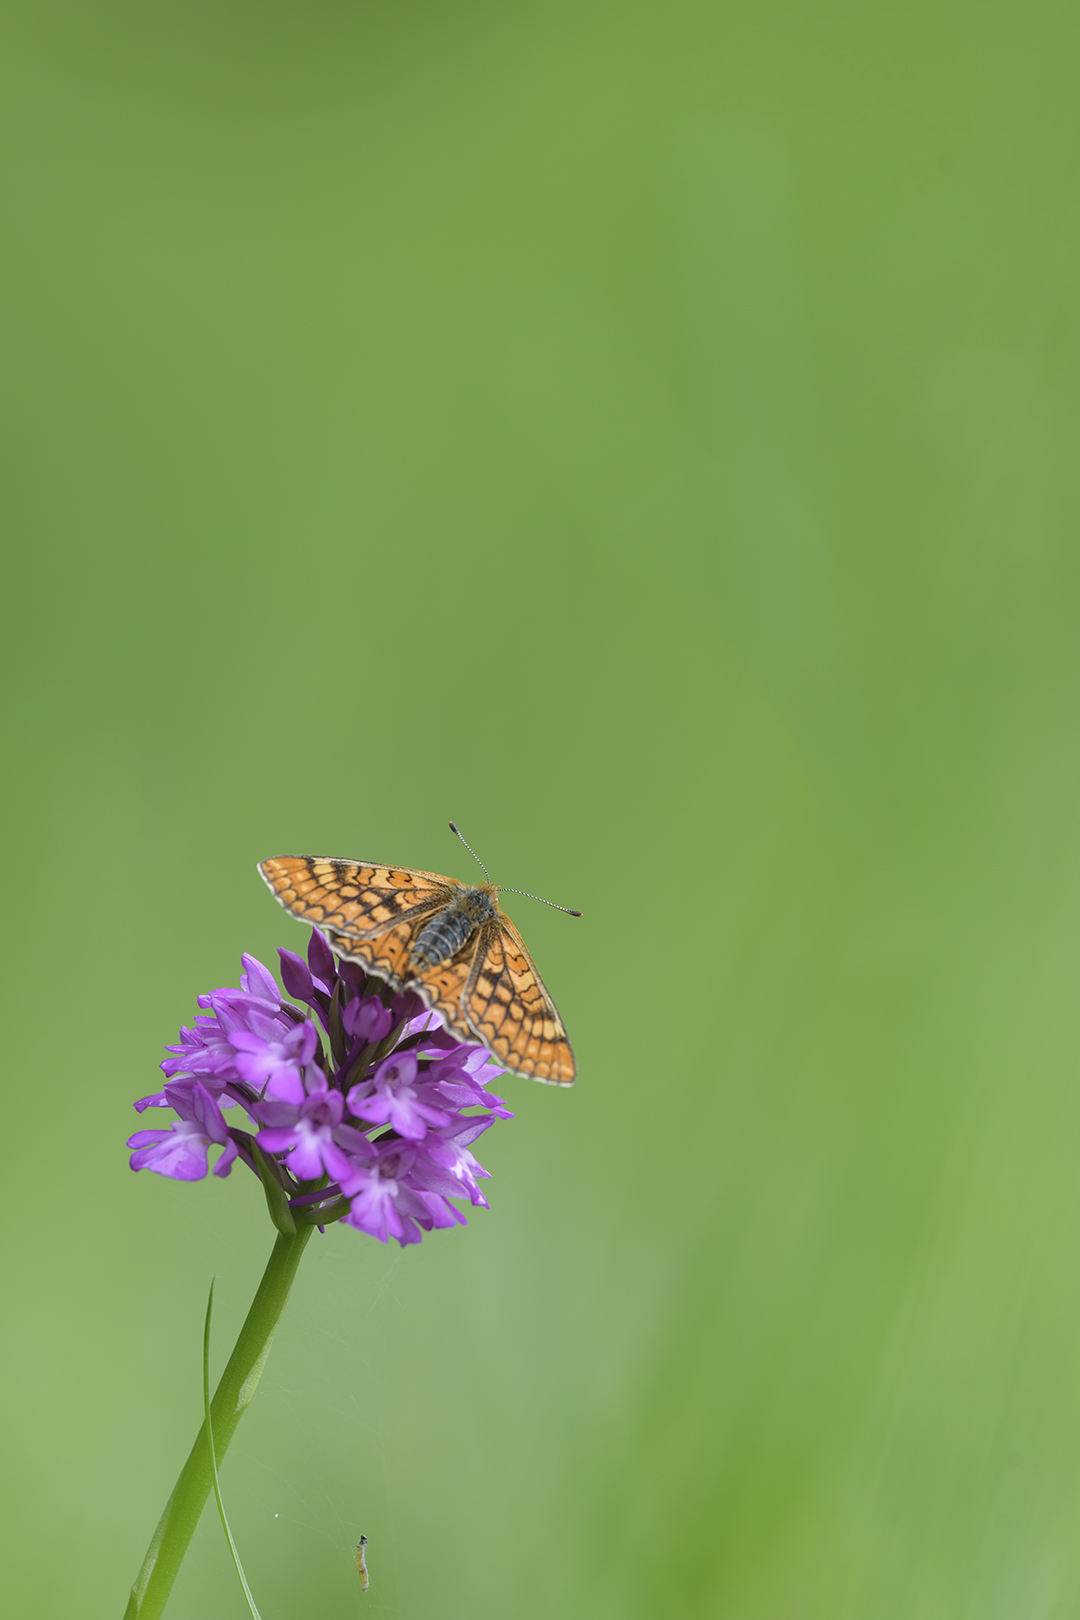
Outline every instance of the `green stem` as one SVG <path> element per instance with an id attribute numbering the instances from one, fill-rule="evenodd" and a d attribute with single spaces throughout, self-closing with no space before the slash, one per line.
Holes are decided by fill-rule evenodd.
<path id="1" fill-rule="evenodd" d="M 290 1291 L 299 1261 L 313 1228 L 307 1224 L 298 1225 L 294 1235 L 279 1235 L 246 1319 L 216 1391 L 211 1407 L 214 1443 L 218 1459 L 223 1458 L 238 1422 L 253 1397 Z M 124 1620 L 159 1620 L 213 1486 L 213 1466 L 204 1423 L 164 1510 L 125 1610 Z"/>

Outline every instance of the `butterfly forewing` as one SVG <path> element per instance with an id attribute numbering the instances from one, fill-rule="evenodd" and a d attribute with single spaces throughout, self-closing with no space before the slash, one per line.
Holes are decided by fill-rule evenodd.
<path id="1" fill-rule="evenodd" d="M 293 915 L 324 930 L 332 929 L 353 937 L 371 939 L 401 921 L 441 909 L 462 886 L 436 875 L 416 870 L 317 857 L 293 856 L 268 859 L 260 863 L 259 870 L 280 903 Z"/>
<path id="2" fill-rule="evenodd" d="M 514 1073 L 556 1084 L 570 1084 L 574 1079 L 575 1061 L 562 1021 L 517 930 L 502 912 L 483 928 L 464 1000 L 465 1012 L 471 1026 L 490 1051 Z"/>

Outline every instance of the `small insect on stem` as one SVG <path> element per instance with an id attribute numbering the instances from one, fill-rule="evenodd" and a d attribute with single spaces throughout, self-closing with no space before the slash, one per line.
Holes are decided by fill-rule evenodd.
<path id="1" fill-rule="evenodd" d="M 355 1550 L 356 1563 L 361 1585 L 361 1591 L 367 1592 L 369 1585 L 369 1577 L 365 1557 L 365 1550 L 367 1543 L 367 1536 L 362 1534 Z"/>

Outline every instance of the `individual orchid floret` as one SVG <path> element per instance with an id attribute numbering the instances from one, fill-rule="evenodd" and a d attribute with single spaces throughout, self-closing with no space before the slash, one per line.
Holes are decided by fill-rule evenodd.
<path id="1" fill-rule="evenodd" d="M 240 1077 L 251 1085 L 265 1090 L 269 1097 L 298 1105 L 302 1104 L 306 1096 L 302 1072 L 313 1060 L 319 1043 L 315 1026 L 307 1020 L 284 1031 L 255 1015 L 252 1030 L 233 1030 L 228 1038 L 237 1052 L 236 1065 Z"/>
<path id="2" fill-rule="evenodd" d="M 371 1166 L 357 1166 L 351 1177 L 342 1185 L 350 1200 L 349 1212 L 342 1217 L 343 1222 L 385 1243 L 393 1236 L 403 1246 L 421 1241 L 422 1234 L 406 1210 L 399 1210 L 398 1204 L 406 1201 L 404 1188 L 394 1174 L 394 1166 L 377 1160 Z"/>
<path id="3" fill-rule="evenodd" d="M 237 1144 L 232 1140 L 218 1104 L 204 1085 L 198 1080 L 182 1080 L 165 1087 L 166 1102 L 180 1117 L 171 1128 L 138 1131 L 128 1139 L 127 1146 L 136 1150 L 132 1155 L 131 1166 L 134 1170 L 149 1169 L 164 1176 L 190 1181 L 202 1179 L 207 1175 L 209 1147 L 216 1144 L 224 1148 L 214 1168 L 214 1175 L 227 1176 L 238 1153 Z"/>
<path id="4" fill-rule="evenodd" d="M 506 1072 L 494 1066 L 483 1067 L 475 1062 L 473 1055 L 477 1051 L 486 1056 L 483 1048 L 459 1047 L 456 1053 L 448 1055 L 432 1065 L 427 1072 L 426 1079 L 438 1096 L 455 1110 L 471 1106 L 481 1105 L 491 1110 L 496 1117 L 509 1119 L 514 1117 L 512 1111 L 507 1108 L 503 1099 L 483 1089 L 483 1081 Z"/>
<path id="5" fill-rule="evenodd" d="M 259 1117 L 267 1121 L 267 1127 L 258 1132 L 257 1141 L 264 1152 L 285 1155 L 284 1162 L 290 1173 L 300 1181 L 316 1180 L 325 1174 L 335 1181 L 351 1178 L 355 1167 L 342 1149 L 365 1154 L 370 1147 L 367 1137 L 354 1128 L 343 1124 L 344 1100 L 340 1092 L 329 1088 L 325 1079 L 316 1068 L 316 1086 L 298 1108 L 287 1102 L 271 1102 L 256 1106 Z"/>
<path id="6" fill-rule="evenodd" d="M 182 1026 L 180 1044 L 166 1049 L 178 1055 L 161 1063 L 162 1071 L 170 1078 L 182 1074 L 195 1075 L 213 1083 L 208 1089 L 223 1086 L 228 1080 L 237 1078 L 234 1049 L 216 1017 L 197 1017 L 193 1030 Z"/>
<path id="7" fill-rule="evenodd" d="M 495 1122 L 491 1114 L 456 1119 L 448 1126 L 432 1130 L 424 1141 L 424 1149 L 431 1159 L 465 1190 L 472 1204 L 486 1208 L 490 1207 L 478 1184 L 478 1177 L 489 1178 L 490 1174 L 479 1162 L 470 1150 L 470 1145 Z"/>
<path id="8" fill-rule="evenodd" d="M 377 1150 L 377 1157 L 369 1164 L 357 1165 L 352 1176 L 341 1183 L 342 1192 L 350 1198 L 350 1208 L 342 1221 L 386 1243 L 391 1236 L 403 1246 L 421 1241 L 421 1230 L 464 1224 L 464 1217 L 447 1201 L 449 1196 L 461 1196 L 461 1188 L 415 1144 L 393 1139 Z"/>
<path id="9" fill-rule="evenodd" d="M 390 1141 L 380 1150 L 385 1154 L 397 1153 L 404 1163 L 405 1185 L 420 1196 L 426 1213 L 415 1215 L 423 1226 L 430 1218 L 436 1226 L 458 1223 L 466 1224 L 465 1216 L 450 1203 L 450 1199 L 463 1197 L 463 1188 L 459 1180 L 448 1172 L 437 1160 L 431 1150 L 437 1141 L 430 1133 L 420 1145 Z"/>
<path id="10" fill-rule="evenodd" d="M 431 1087 L 418 1082 L 419 1064 L 415 1054 L 411 1051 L 393 1054 L 377 1065 L 370 1079 L 351 1088 L 347 1098 L 349 1110 L 359 1118 L 378 1124 L 389 1124 L 400 1137 L 417 1141 L 422 1140 L 429 1127 L 449 1124 L 452 1116 L 446 1109 L 438 1106 L 438 1099 Z"/>

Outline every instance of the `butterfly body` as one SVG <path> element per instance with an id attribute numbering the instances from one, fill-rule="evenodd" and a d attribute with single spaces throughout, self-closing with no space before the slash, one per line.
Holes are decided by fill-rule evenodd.
<path id="1" fill-rule="evenodd" d="M 412 947 L 411 956 L 413 963 L 434 966 L 451 959 L 466 945 L 476 929 L 500 915 L 493 884 L 464 889 L 420 931 Z"/>
<path id="2" fill-rule="evenodd" d="M 499 907 L 497 886 L 489 883 L 470 887 L 453 879 L 413 869 L 309 856 L 284 856 L 260 862 L 259 871 L 279 902 L 297 919 L 320 927 L 339 956 L 358 962 L 397 991 L 414 990 L 426 1006 L 440 1013 L 447 1028 L 462 1040 L 483 1044 L 510 1072 L 556 1084 L 571 1084 L 576 1066 L 562 1021 L 513 923 Z"/>

